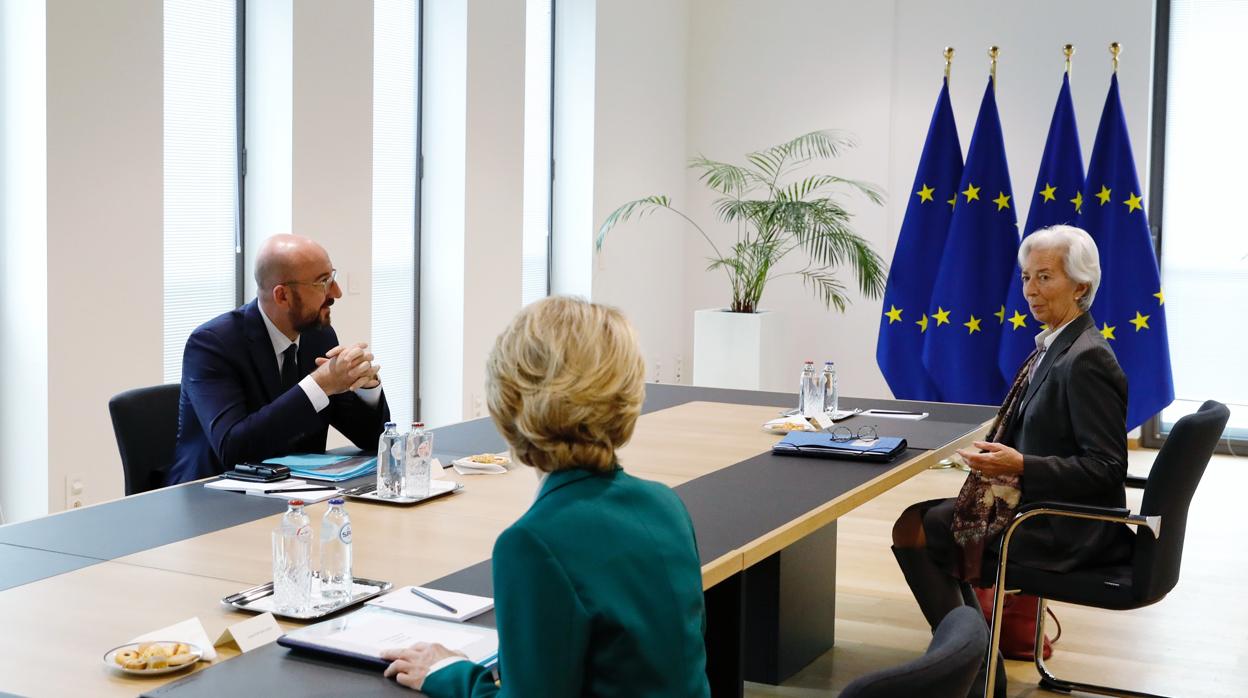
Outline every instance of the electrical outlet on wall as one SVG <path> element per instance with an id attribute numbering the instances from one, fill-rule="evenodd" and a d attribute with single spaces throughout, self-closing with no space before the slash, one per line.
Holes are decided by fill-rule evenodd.
<path id="1" fill-rule="evenodd" d="M 85 479 L 80 475 L 75 475 L 71 474 L 66 476 L 65 481 L 65 508 L 70 509 L 81 508 L 85 503 Z"/>
<path id="2" fill-rule="evenodd" d="M 473 393 L 471 398 L 472 400 L 472 416 L 476 418 L 485 416 L 485 411 L 483 397 L 480 393 Z"/>
<path id="3" fill-rule="evenodd" d="M 682 356 L 678 354 L 675 356 L 673 374 L 673 383 L 678 384 L 682 384 L 683 368 L 683 363 Z"/>

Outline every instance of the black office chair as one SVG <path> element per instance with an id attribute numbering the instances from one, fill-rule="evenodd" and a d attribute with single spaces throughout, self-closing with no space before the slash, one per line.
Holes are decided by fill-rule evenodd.
<path id="1" fill-rule="evenodd" d="M 1004 595 L 1015 590 L 1039 596 L 1034 662 L 1041 676 L 1040 687 L 1066 693 L 1074 690 L 1105 695 L 1159 698 L 1151 694 L 1056 678 L 1046 669 L 1042 655 L 1046 599 L 1112 610 L 1130 610 L 1159 602 L 1178 582 L 1189 504 L 1230 416 L 1227 406 L 1215 401 L 1206 401 L 1197 412 L 1181 418 L 1172 429 L 1155 460 L 1147 480 L 1139 514 L 1131 515 L 1129 510 L 1040 501 L 1020 508 L 1003 536 L 996 580 L 995 618 L 1000 616 Z M 1127 524 L 1137 527 L 1131 559 L 1123 564 L 1055 573 L 1008 564 L 1009 539 L 1022 522 L 1038 516 L 1059 516 Z M 986 696 L 992 696 L 1001 630 L 994 619 L 989 646 Z"/>
<path id="2" fill-rule="evenodd" d="M 180 384 L 168 384 L 129 390 L 110 398 L 109 409 L 123 467 L 126 496 L 162 487 L 174 457 L 178 422 Z"/>
<path id="3" fill-rule="evenodd" d="M 988 638 L 987 627 L 979 610 L 964 605 L 948 613 L 935 630 L 932 640 L 924 655 L 908 663 L 879 671 L 857 678 L 842 691 L 839 698 L 909 698 L 915 696 L 930 698 L 965 698 L 974 680 L 983 658 L 983 650 Z"/>

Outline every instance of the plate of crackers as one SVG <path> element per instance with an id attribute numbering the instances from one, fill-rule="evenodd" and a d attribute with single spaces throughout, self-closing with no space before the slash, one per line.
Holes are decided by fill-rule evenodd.
<path id="1" fill-rule="evenodd" d="M 762 425 L 762 430 L 775 434 L 788 434 L 795 431 L 808 431 L 813 432 L 818 430 L 807 419 L 801 416 L 786 416 L 779 418 L 770 420 Z"/>
<path id="2" fill-rule="evenodd" d="M 507 472 L 507 466 L 511 464 L 511 459 L 507 453 L 483 453 L 457 459 L 451 462 L 454 468 L 460 475 L 475 474 L 501 474 Z"/>
<path id="3" fill-rule="evenodd" d="M 202 650 L 193 644 L 170 641 L 155 641 L 153 642 L 134 642 L 125 644 L 108 651 L 103 658 L 104 663 L 115 670 L 134 675 L 160 675 L 183 670 L 196 664 L 203 656 Z"/>

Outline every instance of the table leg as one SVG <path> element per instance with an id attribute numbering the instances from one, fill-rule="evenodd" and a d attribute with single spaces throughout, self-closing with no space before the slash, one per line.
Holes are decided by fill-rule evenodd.
<path id="1" fill-rule="evenodd" d="M 704 592 L 707 620 L 705 639 L 707 658 L 706 668 L 712 697 L 717 698 L 742 698 L 744 689 L 743 680 L 744 626 L 742 622 L 742 574 L 735 574 Z"/>
<path id="2" fill-rule="evenodd" d="M 835 636 L 836 549 L 836 523 L 834 522 L 744 571 L 745 680 L 778 685 L 832 648 Z"/>

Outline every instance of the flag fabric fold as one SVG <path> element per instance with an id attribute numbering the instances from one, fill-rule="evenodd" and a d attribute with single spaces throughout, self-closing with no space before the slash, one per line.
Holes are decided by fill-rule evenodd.
<path id="1" fill-rule="evenodd" d="M 1008 387 L 998 368 L 998 353 L 1005 316 L 1004 303 L 1014 268 L 1019 238 L 1002 132 L 994 92 L 994 81 L 990 78 L 980 107 L 957 194 L 953 200 L 953 213 L 927 312 L 929 320 L 924 332 L 923 362 L 943 401 L 1000 405 Z"/>
<path id="2" fill-rule="evenodd" d="M 1037 230 L 1059 224 L 1074 225 L 1083 202 L 1084 169 L 1068 73 L 1063 79 L 1051 121 L 1023 233 L 1024 238 Z M 1012 381 L 1020 365 L 1035 348 L 1034 337 L 1040 330 L 1039 323 L 1029 315 L 1029 307 L 1023 295 L 1020 268 L 1015 264 L 1005 305 L 1005 316 L 997 365 L 1006 382 Z"/>
<path id="3" fill-rule="evenodd" d="M 962 153 L 948 91 L 948 82 L 945 78 L 936 102 L 898 238 L 884 294 L 876 354 L 877 363 L 895 397 L 899 399 L 939 401 L 940 395 L 922 363 L 923 338 L 930 322 L 927 312 L 937 269 L 934 263 L 942 254 L 953 209 L 949 201 L 956 199 L 963 167 Z"/>
<path id="4" fill-rule="evenodd" d="M 1158 266 L 1119 93 L 1117 75 L 1113 75 L 1093 147 L 1084 189 L 1082 211 L 1077 224 L 1089 233 L 1099 248 L 1102 278 L 1091 312 L 1128 378 L 1127 429 L 1133 429 L 1171 403 L 1174 395 L 1163 294 Z"/>

